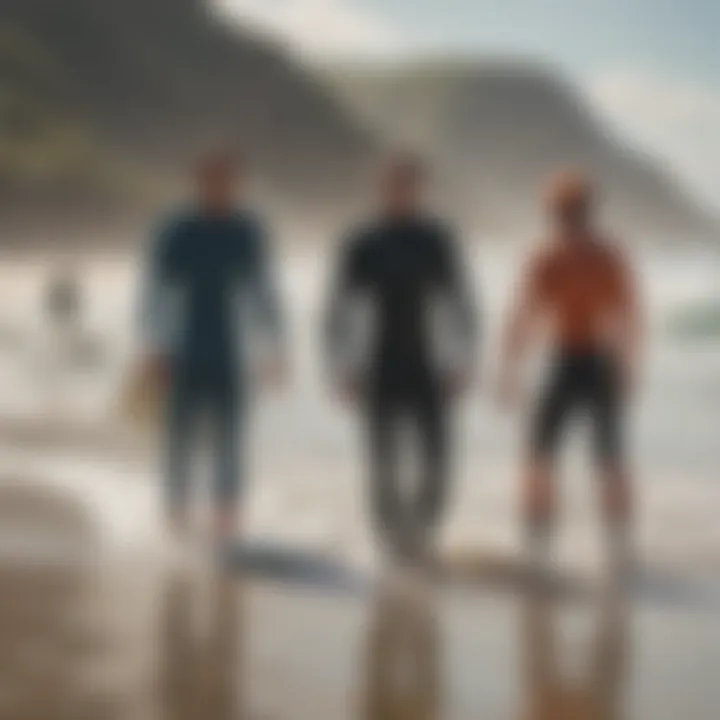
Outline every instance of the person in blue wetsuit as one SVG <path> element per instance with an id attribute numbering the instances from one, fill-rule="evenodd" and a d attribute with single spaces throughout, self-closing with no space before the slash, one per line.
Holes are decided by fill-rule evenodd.
<path id="1" fill-rule="evenodd" d="M 149 354 L 146 370 L 167 386 L 166 447 L 167 510 L 173 528 L 182 532 L 188 525 L 191 451 L 200 420 L 209 420 L 215 461 L 214 508 L 215 529 L 219 539 L 228 537 L 236 528 L 237 503 L 242 486 L 242 444 L 244 412 L 248 398 L 247 347 L 254 329 L 271 341 L 275 351 L 264 356 L 263 373 L 265 381 L 279 380 L 282 370 L 280 347 L 280 314 L 263 225 L 251 214 L 235 206 L 241 168 L 229 154 L 219 153 L 203 157 L 195 169 L 197 206 L 165 222 L 153 245 L 149 265 L 149 281 L 144 306 L 144 335 Z"/>
<path id="2" fill-rule="evenodd" d="M 448 493 L 448 424 L 451 401 L 466 390 L 473 376 L 478 328 L 476 305 L 453 232 L 441 221 L 429 216 L 422 206 L 427 174 L 420 159 L 401 154 L 388 162 L 380 184 L 380 212 L 376 218 L 352 233 L 342 249 L 334 276 L 325 329 L 325 340 L 331 380 L 343 399 L 360 402 L 368 427 L 373 516 L 386 551 L 406 556 L 425 551 L 442 516 Z M 408 420 L 420 445 L 422 466 L 412 498 L 405 497 L 399 464 L 400 437 L 399 426 Z M 361 326 L 353 307 L 367 309 L 370 321 Z"/>

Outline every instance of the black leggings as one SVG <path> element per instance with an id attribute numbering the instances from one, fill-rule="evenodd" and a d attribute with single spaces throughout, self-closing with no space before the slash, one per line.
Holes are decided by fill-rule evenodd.
<path id="1" fill-rule="evenodd" d="M 608 356 L 600 353 L 563 353 L 556 359 L 549 382 L 541 396 L 538 408 L 534 416 L 531 445 L 534 459 L 549 460 L 554 458 L 563 432 L 572 414 L 583 410 L 589 413 L 593 424 L 596 461 L 603 466 L 617 468 L 622 464 L 623 455 L 621 386 L 616 362 Z"/>
<path id="2" fill-rule="evenodd" d="M 369 429 L 371 472 L 371 494 L 373 518 L 384 543 L 390 550 L 404 549 L 405 544 L 420 541 L 435 529 L 440 520 L 446 504 L 448 487 L 447 418 L 446 404 L 440 391 L 429 383 L 406 387 L 394 387 L 391 391 L 375 393 L 369 409 Z M 400 432 L 403 423 L 408 423 L 415 435 L 416 446 L 422 449 L 420 476 L 409 497 L 404 497 L 398 465 L 399 458 Z"/>

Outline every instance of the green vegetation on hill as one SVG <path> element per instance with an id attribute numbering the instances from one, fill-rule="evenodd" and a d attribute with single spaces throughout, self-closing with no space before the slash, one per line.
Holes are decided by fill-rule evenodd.
<path id="1" fill-rule="evenodd" d="M 58 220 L 70 228 L 74 221 L 111 211 L 121 213 L 134 203 L 137 177 L 124 163 L 99 141 L 89 119 L 72 104 L 70 91 L 71 83 L 65 67 L 45 46 L 24 29 L 5 20 L 0 23 L 0 206 L 4 246 L 23 242 L 23 228 L 32 233 Z"/>
<path id="2" fill-rule="evenodd" d="M 12 215 L 26 217 L 29 226 L 40 216 L 50 217 L 60 209 L 66 215 L 101 215 L 110 207 L 121 220 L 143 212 L 138 205 L 151 206 L 155 191 L 174 187 L 199 149 L 219 143 L 232 143 L 243 151 L 263 192 L 278 207 L 314 219 L 352 194 L 376 147 L 371 136 L 318 80 L 270 43 L 223 24 L 201 0 L 125 0 L 116 3 L 93 0 L 0 0 L 0 131 L 0 225 Z"/>

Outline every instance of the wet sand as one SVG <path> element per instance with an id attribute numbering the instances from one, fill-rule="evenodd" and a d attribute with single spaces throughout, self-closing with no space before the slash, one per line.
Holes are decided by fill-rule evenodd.
<path id="1" fill-rule="evenodd" d="M 320 555 L 293 550 L 288 559 L 265 557 L 248 571 L 229 571 L 207 562 L 185 571 L 164 560 L 145 469 L 134 482 L 132 452 L 112 454 L 119 467 L 113 472 L 100 429 L 83 443 L 98 439 L 98 462 L 81 468 L 48 450 L 43 440 L 27 441 L 27 458 L 13 439 L 2 456 L 14 473 L 0 475 L 0 720 L 479 720 L 715 720 L 720 706 L 720 605 L 717 591 L 710 603 L 679 575 L 662 576 L 644 596 L 625 600 L 584 592 L 535 595 L 522 580 L 522 569 L 510 557 L 472 550 L 445 567 L 452 579 L 465 578 L 465 584 L 417 576 L 398 585 L 397 578 L 369 572 L 361 583 L 346 583 Z M 7 538 L 17 533 L 37 541 L 30 549 L 45 561 L 6 554 Z M 109 534 L 103 526 L 118 515 L 128 519 Z M 81 445 L 83 432 L 67 431 Z"/>
<path id="2" fill-rule="evenodd" d="M 676 720 L 681 717 L 712 720 L 720 706 L 720 623 L 716 614 L 671 603 L 629 605 L 615 598 L 578 603 L 547 595 L 525 595 L 496 589 L 438 587 L 419 577 L 381 581 L 362 591 L 293 581 L 250 578 L 207 566 L 181 571 L 146 559 L 105 555 L 88 562 L 47 565 L 5 562 L 0 569 L 0 717 L 4 720 L 175 720 L 323 720 L 515 720 Z"/>

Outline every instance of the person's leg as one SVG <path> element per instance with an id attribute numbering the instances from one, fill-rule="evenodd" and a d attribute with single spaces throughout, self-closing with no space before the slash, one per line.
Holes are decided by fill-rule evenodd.
<path id="1" fill-rule="evenodd" d="M 572 364 L 564 360 L 559 360 L 553 371 L 553 375 L 542 395 L 533 419 L 530 457 L 525 471 L 523 485 L 523 509 L 526 538 L 526 549 L 533 560 L 545 560 L 549 551 L 549 546 L 557 515 L 557 487 L 555 473 L 555 457 L 567 417 L 573 408 L 576 394 L 576 378 Z"/>
<path id="2" fill-rule="evenodd" d="M 623 419 L 623 403 L 619 379 L 611 361 L 600 360 L 591 398 L 594 424 L 596 457 L 601 476 L 600 488 L 602 509 L 607 531 L 609 550 L 614 567 L 618 569 L 630 563 L 632 549 L 631 537 L 633 521 L 633 504 L 631 479 L 624 458 Z"/>
<path id="3" fill-rule="evenodd" d="M 441 521 L 446 508 L 449 492 L 448 409 L 439 391 L 429 388 L 419 389 L 413 415 L 419 431 L 419 439 L 423 446 L 423 466 L 421 472 L 421 483 L 416 498 L 415 511 L 413 519 L 418 537 L 421 541 L 431 543 Z"/>
<path id="4" fill-rule="evenodd" d="M 173 532 L 183 536 L 189 528 L 190 514 L 190 477 L 192 449 L 199 405 L 197 395 L 189 383 L 181 380 L 175 380 L 170 389 L 167 405 L 166 430 L 165 477 L 165 510 L 168 525 Z"/>
<path id="5" fill-rule="evenodd" d="M 214 530 L 219 540 L 229 539 L 238 529 L 238 504 L 243 488 L 243 476 L 241 467 L 243 431 L 241 420 L 242 404 L 235 387 L 230 383 L 225 387 L 220 387 L 213 397 L 212 408 L 212 432 L 214 447 L 215 479 L 213 499 L 214 515 Z"/>
<path id="6" fill-rule="evenodd" d="M 399 484 L 397 457 L 397 420 L 395 403 L 388 398 L 378 397 L 373 400 L 369 412 L 369 451 L 371 491 L 371 510 L 375 528 L 386 551 L 394 554 L 399 550 L 398 545 L 404 522 Z"/>

